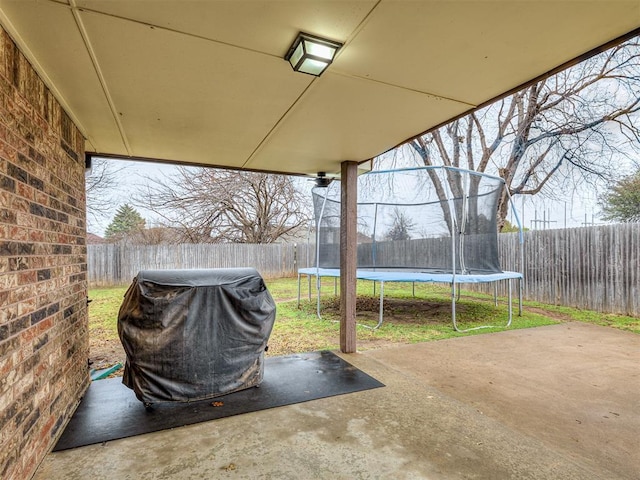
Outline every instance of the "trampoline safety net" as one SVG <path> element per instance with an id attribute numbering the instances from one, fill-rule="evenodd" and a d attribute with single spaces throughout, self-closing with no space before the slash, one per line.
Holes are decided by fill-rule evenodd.
<path id="1" fill-rule="evenodd" d="M 452 167 L 423 167 L 417 168 L 369 172 L 358 177 L 357 223 L 358 227 L 357 268 L 365 270 L 407 270 L 425 272 L 467 274 L 487 274 L 501 272 L 498 256 L 497 231 L 497 217 L 498 203 L 503 193 L 504 182 L 501 178 Z M 312 190 L 316 232 L 316 250 L 313 265 L 322 268 L 339 268 L 340 250 L 340 181 L 334 181 L 327 187 L 317 187 Z"/>

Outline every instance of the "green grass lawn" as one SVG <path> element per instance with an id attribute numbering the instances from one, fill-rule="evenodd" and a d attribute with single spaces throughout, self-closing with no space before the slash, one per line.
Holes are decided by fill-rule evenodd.
<path id="1" fill-rule="evenodd" d="M 450 291 L 448 287 L 431 284 L 416 285 L 414 298 L 411 283 L 385 283 L 385 297 L 384 322 L 379 329 L 373 330 L 362 325 L 375 326 L 378 320 L 379 290 L 374 293 L 372 282 L 360 281 L 358 285 L 357 341 L 359 350 L 378 348 L 394 344 L 413 343 L 500 331 L 501 327 L 459 333 L 453 329 L 451 321 Z M 266 279 L 270 293 L 277 303 L 277 316 L 269 343 L 268 355 L 276 355 L 339 348 L 339 299 L 334 295 L 334 279 L 323 279 L 321 303 L 322 320 L 316 316 L 315 279 L 312 283 L 312 301 L 308 300 L 308 285 L 305 278 L 302 283 L 302 300 L 299 309 L 297 305 L 297 278 Z M 572 308 L 525 302 L 522 318 L 517 315 L 517 304 L 514 300 L 514 313 L 511 329 L 527 328 L 558 323 L 564 321 L 582 321 L 640 333 L 640 318 L 598 313 Z M 90 289 L 89 326 L 92 346 L 119 344 L 117 333 L 117 314 L 127 287 Z M 496 308 L 492 296 L 463 290 L 457 305 L 457 317 L 460 328 L 469 328 L 481 325 L 504 325 L 508 321 L 506 299 L 501 298 Z"/>

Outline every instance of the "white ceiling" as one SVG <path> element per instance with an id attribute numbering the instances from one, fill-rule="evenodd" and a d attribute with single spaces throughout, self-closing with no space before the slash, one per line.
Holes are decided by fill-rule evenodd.
<path id="1" fill-rule="evenodd" d="M 100 154 L 291 173 L 337 172 L 343 160 L 367 160 L 416 135 L 507 92 L 591 50 L 640 28 L 640 0 L 342 0 L 237 0 L 233 1 L 145 0 L 0 0 L 0 21 L 51 88 L 87 138 L 86 150 Z M 299 30 L 346 43 L 329 70 L 318 78 L 294 72 L 283 58 Z"/>

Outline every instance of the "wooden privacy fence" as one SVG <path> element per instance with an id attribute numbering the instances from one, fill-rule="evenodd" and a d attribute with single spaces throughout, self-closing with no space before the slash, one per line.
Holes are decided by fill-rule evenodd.
<path id="1" fill-rule="evenodd" d="M 550 304 L 575 307 L 604 312 L 640 316 L 640 222 L 569 229 L 528 231 L 524 233 L 524 299 Z M 520 267 L 520 247 L 517 233 L 499 235 L 499 247 L 502 270 L 522 271 Z M 475 289 L 491 292 L 487 286 L 479 285 Z M 501 286 L 500 292 L 504 295 L 505 287 Z"/>
<path id="2" fill-rule="evenodd" d="M 269 278 L 296 276 L 299 263 L 298 258 L 302 261 L 302 266 L 306 266 L 307 252 L 308 248 L 306 244 L 299 245 L 291 244 L 191 244 L 169 245 L 106 245 L 89 245 L 87 249 L 88 277 L 90 286 L 100 286 L 121 285 L 130 283 L 140 270 L 151 269 L 233 268 L 238 267 L 252 267 L 259 271 L 262 276 Z"/>
<path id="3" fill-rule="evenodd" d="M 552 304 L 570 306 L 598 311 L 640 316 L 640 223 L 631 223 L 559 230 L 525 231 L 524 258 L 524 294 L 526 299 Z M 238 244 L 185 244 L 149 246 L 88 245 L 88 278 L 91 286 L 121 285 L 130 283 L 139 270 L 148 269 L 254 267 L 264 276 L 270 278 L 295 276 L 299 267 L 309 266 L 308 259 L 315 257 L 307 244 L 276 244 L 260 245 Z M 501 265 L 504 270 L 521 271 L 520 250 L 517 233 L 498 235 Z M 492 293 L 494 288 L 486 283 L 467 287 Z M 504 296 L 506 288 L 502 284 L 499 291 Z"/>

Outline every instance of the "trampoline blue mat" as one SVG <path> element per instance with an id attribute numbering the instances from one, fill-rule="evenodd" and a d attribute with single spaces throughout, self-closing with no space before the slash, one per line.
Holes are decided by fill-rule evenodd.
<path id="1" fill-rule="evenodd" d="M 512 279 L 522 279 L 523 275 L 519 272 L 505 271 L 496 273 L 484 274 L 461 274 L 441 273 L 406 271 L 399 270 L 389 271 L 377 271 L 358 269 L 356 272 L 356 279 L 385 282 L 412 282 L 457 283 L 486 283 Z M 326 277 L 340 277 L 340 269 L 331 269 L 310 267 L 298 269 L 298 273 L 304 275 Z"/>

